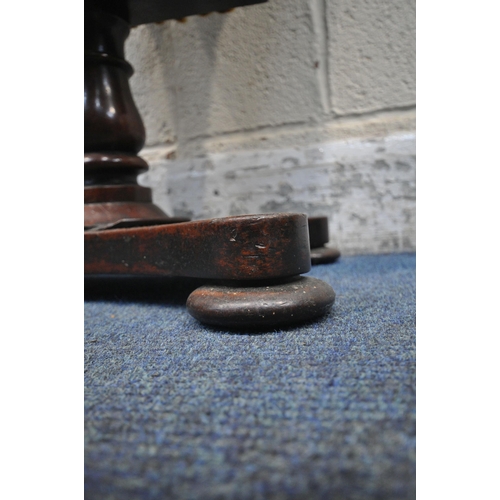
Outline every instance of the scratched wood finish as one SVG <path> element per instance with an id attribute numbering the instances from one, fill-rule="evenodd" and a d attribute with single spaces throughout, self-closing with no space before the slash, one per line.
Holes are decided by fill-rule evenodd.
<path id="1" fill-rule="evenodd" d="M 311 267 L 307 218 L 305 214 L 266 214 L 262 215 L 250 215 L 156 226 L 105 230 L 85 233 L 85 271 L 86 275 L 99 274 L 117 274 L 165 276 L 242 280 L 254 280 L 293 276 L 308 272 Z"/>

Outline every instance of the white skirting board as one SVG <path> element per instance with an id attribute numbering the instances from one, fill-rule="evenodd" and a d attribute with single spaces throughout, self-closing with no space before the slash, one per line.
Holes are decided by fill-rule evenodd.
<path id="1" fill-rule="evenodd" d="M 415 228 L 416 224 L 416 139 L 414 133 L 401 133 L 391 136 L 370 140 L 333 141 L 308 147 L 209 154 L 191 159 L 167 160 L 167 149 L 144 150 L 141 154 L 150 164 L 150 171 L 140 177 L 140 184 L 153 188 L 153 200 L 170 215 L 202 219 L 248 214 L 279 212 L 298 212 L 313 216 L 328 216 L 331 243 L 344 254 L 381 253 L 416 250 Z"/>

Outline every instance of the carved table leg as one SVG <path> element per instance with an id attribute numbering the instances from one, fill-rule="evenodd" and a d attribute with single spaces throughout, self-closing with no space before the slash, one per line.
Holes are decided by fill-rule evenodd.
<path id="1" fill-rule="evenodd" d="M 128 80 L 134 70 L 124 58 L 124 43 L 129 33 L 129 27 L 126 21 L 117 16 L 87 7 L 85 13 L 84 127 L 85 137 L 84 150 L 85 192 L 84 203 L 85 227 L 114 223 L 123 219 L 169 221 L 168 215 L 152 203 L 151 189 L 137 185 L 137 175 L 149 169 L 147 163 L 137 155 L 145 143 L 145 130 L 140 116 L 132 97 Z"/>

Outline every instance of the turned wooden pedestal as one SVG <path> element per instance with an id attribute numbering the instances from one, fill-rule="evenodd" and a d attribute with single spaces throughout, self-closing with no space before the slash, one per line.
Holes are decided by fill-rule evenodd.
<path id="1" fill-rule="evenodd" d="M 151 190 L 137 184 L 137 176 L 149 167 L 138 155 L 145 142 L 145 129 L 133 100 L 128 81 L 134 70 L 124 58 L 124 43 L 131 25 L 260 2 L 254 1 L 214 0 L 206 2 L 192 1 L 128 0 L 89 1 L 85 3 L 85 73 L 84 96 L 85 138 L 84 167 L 85 191 L 84 219 L 85 237 L 85 272 L 87 276 L 152 276 L 199 278 L 207 279 L 207 285 L 194 291 L 187 301 L 189 313 L 204 323 L 229 327 L 263 328 L 309 320 L 326 313 L 334 303 L 335 295 L 329 284 L 299 275 L 310 271 L 311 261 L 309 229 L 319 225 L 302 214 L 278 214 L 254 215 L 190 222 L 185 219 L 173 218 L 152 203 Z"/>

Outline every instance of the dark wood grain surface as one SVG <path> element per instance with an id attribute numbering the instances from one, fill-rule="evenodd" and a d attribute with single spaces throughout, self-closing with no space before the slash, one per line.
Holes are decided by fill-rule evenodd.
<path id="1" fill-rule="evenodd" d="M 188 277 L 239 280 L 255 280 L 294 276 L 308 272 L 311 268 L 307 216 L 303 214 L 265 214 L 232 217 L 155 226 L 85 232 L 85 274 L 110 274 L 164 276 L 184 276 Z"/>

